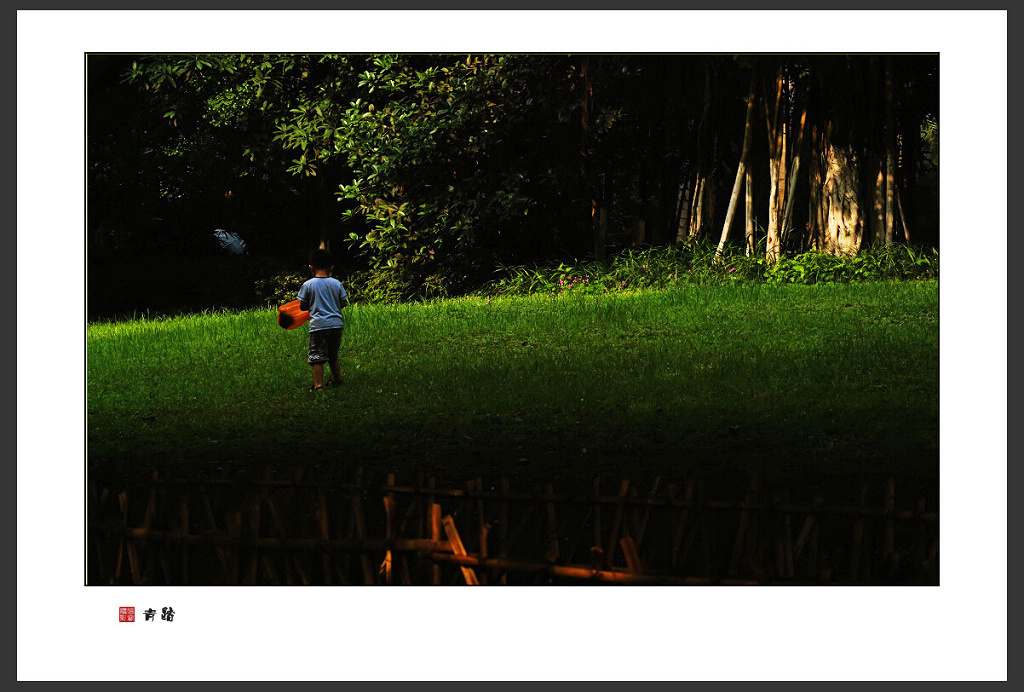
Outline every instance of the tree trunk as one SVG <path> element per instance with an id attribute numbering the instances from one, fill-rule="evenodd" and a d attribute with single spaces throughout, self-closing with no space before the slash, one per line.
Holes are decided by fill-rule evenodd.
<path id="1" fill-rule="evenodd" d="M 884 157 L 873 156 L 870 152 L 865 154 L 865 175 L 872 176 L 870 195 L 871 193 L 871 212 L 867 224 L 869 231 L 871 245 L 879 245 L 884 242 L 885 234 L 885 164 Z"/>
<path id="2" fill-rule="evenodd" d="M 695 240 L 699 239 L 707 234 L 707 230 L 715 220 L 715 205 L 717 201 L 718 193 L 714 178 L 710 176 L 702 176 L 696 185 L 700 196 L 693 211 L 693 219 L 690 225 L 690 237 Z"/>
<path id="3" fill-rule="evenodd" d="M 745 191 L 746 208 L 745 238 L 745 252 L 748 257 L 753 255 L 755 250 L 753 188 L 753 175 L 748 169 L 746 172 Z"/>
<path id="4" fill-rule="evenodd" d="M 901 225 L 906 243 L 910 245 L 910 233 L 907 224 L 903 208 L 902 197 L 897 188 L 896 201 L 897 207 L 899 214 Z"/>
<path id="5" fill-rule="evenodd" d="M 607 256 L 606 247 L 608 226 L 607 221 L 608 213 L 605 205 L 598 206 L 596 202 L 594 204 L 594 213 L 592 218 L 594 226 L 594 252 L 595 256 L 598 261 L 604 261 Z"/>
<path id="6" fill-rule="evenodd" d="M 885 175 L 885 245 L 889 246 L 893 242 L 895 218 L 896 162 L 895 109 L 894 105 L 893 84 L 892 57 L 885 57 L 885 100 L 886 116 L 885 139 L 886 162 Z"/>
<path id="7" fill-rule="evenodd" d="M 780 183 L 784 178 L 784 136 L 780 134 L 774 145 L 769 164 L 769 203 L 766 246 L 766 258 L 769 262 L 773 262 L 779 258 L 780 242 L 779 228 L 780 224 L 780 216 L 782 211 Z"/>
<path id="8" fill-rule="evenodd" d="M 705 192 L 706 182 L 706 178 L 701 174 L 695 183 L 695 191 L 694 196 L 695 202 L 690 223 L 689 237 L 692 239 L 698 239 L 701 235 L 703 219 L 704 202 L 707 196 Z"/>
<path id="9" fill-rule="evenodd" d="M 820 151 L 823 175 L 821 198 L 821 215 L 824 222 L 823 231 L 824 249 L 828 252 L 837 255 L 855 256 L 861 248 L 864 223 L 860 208 L 860 163 L 854 147 L 848 144 L 834 144 L 830 132 L 826 132 Z"/>
<path id="10" fill-rule="evenodd" d="M 752 74 L 747 106 L 747 110 L 742 149 L 735 180 L 720 240 L 716 252 L 716 257 L 720 257 L 723 252 L 738 200 L 740 186 L 743 182 L 746 163 L 749 154 L 750 144 L 752 137 L 752 127 L 755 96 L 755 87 L 756 83 L 754 74 Z"/>
<path id="11" fill-rule="evenodd" d="M 812 150 L 810 158 L 809 173 L 808 226 L 807 230 L 809 247 L 814 250 L 824 250 L 823 233 L 824 225 L 823 212 L 824 206 L 822 193 L 824 186 L 823 162 L 820 150 L 821 135 L 819 134 L 818 127 L 814 126 L 811 134 Z"/>
<path id="12" fill-rule="evenodd" d="M 689 235 L 689 227 L 690 207 L 691 201 L 689 185 L 684 182 L 679 185 L 679 200 L 677 204 L 677 220 L 676 243 L 685 242 Z"/>
<path id="13" fill-rule="evenodd" d="M 596 199 L 603 195 L 594 183 L 587 180 L 594 177 L 588 161 L 588 145 L 587 140 L 589 125 L 589 115 L 593 94 L 593 90 L 588 69 L 588 60 L 584 58 L 580 66 L 580 78 L 582 82 L 580 101 L 580 125 L 579 166 L 581 179 L 591 190 L 591 216 L 589 222 L 590 238 L 596 254 L 598 246 L 604 247 L 604 238 L 600 237 L 603 226 L 600 222 L 603 212 L 603 200 Z"/>
<path id="14" fill-rule="evenodd" d="M 712 63 L 705 64 L 704 77 L 703 107 L 697 132 L 696 155 L 696 177 L 691 203 L 691 217 L 689 221 L 689 239 L 694 240 L 703 237 L 708 220 L 713 219 L 715 188 L 713 177 L 716 155 L 715 138 L 711 132 L 712 128 L 715 87 L 715 69 Z"/>
<path id="15" fill-rule="evenodd" d="M 775 77 L 773 102 L 771 108 L 766 98 L 765 110 L 769 147 L 769 206 L 767 223 L 766 258 L 770 263 L 778 259 L 780 250 L 780 233 L 781 217 L 784 205 L 783 201 L 785 193 L 786 129 L 784 119 L 780 122 L 779 114 L 781 109 L 784 79 L 783 70 L 780 64 Z"/>
<path id="16" fill-rule="evenodd" d="M 785 204 L 783 210 L 782 233 L 781 243 L 784 247 L 792 229 L 792 223 L 794 208 L 794 201 L 797 178 L 800 166 L 804 135 L 807 117 L 807 108 L 805 104 L 801 115 L 797 140 L 793 150 L 793 161 L 790 172 Z"/>

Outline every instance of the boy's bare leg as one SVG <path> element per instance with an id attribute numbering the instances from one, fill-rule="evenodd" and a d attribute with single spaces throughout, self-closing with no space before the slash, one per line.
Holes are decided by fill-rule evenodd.
<path id="1" fill-rule="evenodd" d="M 312 368 L 314 383 L 315 388 L 319 388 L 323 386 L 323 375 L 324 369 L 323 364 L 314 364 Z"/>
<path id="2" fill-rule="evenodd" d="M 338 360 L 334 360 L 329 363 L 334 385 L 336 385 L 341 383 L 340 365 Z"/>

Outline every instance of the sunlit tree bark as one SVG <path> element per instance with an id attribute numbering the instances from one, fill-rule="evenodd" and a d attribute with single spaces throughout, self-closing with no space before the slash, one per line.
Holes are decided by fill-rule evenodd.
<path id="1" fill-rule="evenodd" d="M 785 189 L 786 139 L 786 125 L 784 112 L 781 116 L 784 82 L 783 67 L 780 63 L 773 82 L 770 97 L 765 99 L 765 120 L 768 132 L 769 174 L 769 184 L 766 250 L 766 259 L 771 262 L 778 259 L 780 251 L 780 225 Z"/>
<path id="2" fill-rule="evenodd" d="M 755 90 L 756 82 L 753 73 L 747 101 L 747 108 L 743 142 L 740 158 L 738 165 L 734 184 L 721 236 L 717 247 L 716 256 L 722 256 L 738 200 L 740 188 L 744 180 L 745 174 L 745 169 L 749 154 L 752 136 L 753 116 L 755 97 Z"/>
<path id="3" fill-rule="evenodd" d="M 861 211 L 860 196 L 860 162 L 855 147 L 848 143 L 837 143 L 828 130 L 819 142 L 819 153 L 821 172 L 821 188 L 819 217 L 822 221 L 823 249 L 833 254 L 855 256 L 861 248 L 864 230 L 864 222 Z"/>

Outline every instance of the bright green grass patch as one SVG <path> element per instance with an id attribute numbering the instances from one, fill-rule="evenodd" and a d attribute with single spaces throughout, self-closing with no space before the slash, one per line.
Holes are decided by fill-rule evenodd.
<path id="1" fill-rule="evenodd" d="M 281 330 L 270 309 L 88 326 L 88 451 L 91 467 L 101 474 L 139 474 L 153 466 L 246 472 L 264 465 L 304 465 L 343 475 L 358 466 L 397 472 L 423 471 L 461 478 L 502 473 L 525 479 L 619 474 L 623 477 L 748 471 L 752 468 L 793 475 L 904 471 L 938 477 L 938 286 L 933 282 L 808 285 L 753 284 L 600 295 L 579 293 L 499 299 L 469 298 L 413 304 L 354 305 L 347 310 L 341 357 L 344 386 L 311 394 L 306 329 Z"/>

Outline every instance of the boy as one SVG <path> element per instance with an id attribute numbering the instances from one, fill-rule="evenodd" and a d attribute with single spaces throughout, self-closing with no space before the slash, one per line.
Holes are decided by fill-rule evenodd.
<path id="1" fill-rule="evenodd" d="M 324 363 L 328 363 L 331 371 L 333 385 L 341 385 L 338 355 L 344 325 L 341 312 L 348 304 L 347 292 L 341 282 L 330 276 L 333 266 L 332 254 L 323 248 L 311 252 L 309 268 L 314 275 L 299 288 L 298 297 L 301 310 L 310 311 L 308 361 L 312 368 L 314 384 L 311 391 L 323 390 Z"/>

